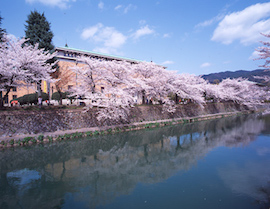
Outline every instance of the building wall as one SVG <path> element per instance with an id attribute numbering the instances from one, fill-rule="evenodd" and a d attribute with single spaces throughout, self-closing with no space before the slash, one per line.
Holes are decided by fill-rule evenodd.
<path id="1" fill-rule="evenodd" d="M 4 104 L 5 106 L 10 105 L 10 101 L 17 98 L 22 96 L 26 94 L 31 94 L 36 92 L 37 88 L 36 84 L 28 84 L 28 85 L 21 87 L 19 87 L 11 89 L 11 90 L 8 95 L 8 98 L 5 102 L 4 100 Z M 2 92 L 3 96 L 4 96 L 6 92 Z"/>
<path id="2" fill-rule="evenodd" d="M 61 79 L 54 84 L 56 89 L 58 88 L 63 92 L 65 92 L 69 90 L 73 87 L 77 86 L 79 82 L 77 78 L 77 74 L 74 72 L 73 72 L 71 68 L 76 66 L 77 65 L 75 61 L 69 60 L 60 59 L 58 63 L 58 65 L 60 69 L 60 73 L 59 78 Z M 83 64 L 78 64 L 81 65 Z"/>

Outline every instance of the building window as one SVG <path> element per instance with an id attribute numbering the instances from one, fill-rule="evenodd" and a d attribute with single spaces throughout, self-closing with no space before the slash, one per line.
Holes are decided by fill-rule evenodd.
<path id="1" fill-rule="evenodd" d="M 12 87 L 12 91 L 15 92 L 17 92 L 17 88 L 16 87 Z"/>
<path id="2" fill-rule="evenodd" d="M 101 87 L 101 93 L 103 93 L 105 88 L 103 87 Z"/>
<path id="3" fill-rule="evenodd" d="M 17 97 L 17 95 L 13 95 L 13 99 L 16 99 Z"/>

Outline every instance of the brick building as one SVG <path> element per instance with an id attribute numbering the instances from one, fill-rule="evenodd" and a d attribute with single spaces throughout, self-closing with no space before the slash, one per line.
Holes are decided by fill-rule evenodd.
<path id="1" fill-rule="evenodd" d="M 55 50 L 57 52 L 58 64 L 61 73 L 60 77 L 62 80 L 61 89 L 62 93 L 67 91 L 74 86 L 78 85 L 79 81 L 78 82 L 76 73 L 72 72 L 69 68 L 77 65 L 84 65 L 76 62 L 76 57 L 83 55 L 102 60 L 109 60 L 126 61 L 135 64 L 142 61 L 122 57 L 93 52 L 65 47 L 56 47 Z M 37 84 L 29 84 L 23 87 L 13 88 L 9 94 L 7 99 L 8 100 L 4 101 L 5 105 L 10 105 L 10 101 L 26 94 L 36 93 L 37 89 Z M 57 91 L 54 83 L 49 84 L 45 81 L 42 81 L 42 91 L 49 94 L 50 96 Z"/>

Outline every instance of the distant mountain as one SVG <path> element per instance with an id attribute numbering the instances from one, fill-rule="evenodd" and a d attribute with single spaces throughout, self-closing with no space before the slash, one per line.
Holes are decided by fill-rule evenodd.
<path id="1" fill-rule="evenodd" d="M 262 80 L 256 79 L 252 76 L 263 76 L 267 75 L 270 76 L 270 70 L 266 71 L 267 70 L 255 69 L 257 70 L 249 71 L 241 70 L 233 72 L 231 71 L 222 72 L 218 73 L 213 73 L 206 75 L 202 75 L 202 79 L 203 78 L 211 83 L 216 83 L 222 81 L 223 79 L 230 78 L 240 78 L 238 77 L 246 78 L 251 81 L 258 82 L 258 83 L 262 82 Z"/>

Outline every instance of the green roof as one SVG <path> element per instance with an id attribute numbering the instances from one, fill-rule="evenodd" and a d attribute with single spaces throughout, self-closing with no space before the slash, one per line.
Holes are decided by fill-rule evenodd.
<path id="1" fill-rule="evenodd" d="M 113 59 L 124 60 L 135 62 L 142 62 L 144 61 L 129 58 L 118 56 L 102 53 L 90 51 L 73 48 L 67 47 L 56 47 L 56 49 L 69 50 L 78 52 L 82 52 L 93 55 L 111 58 Z"/>

